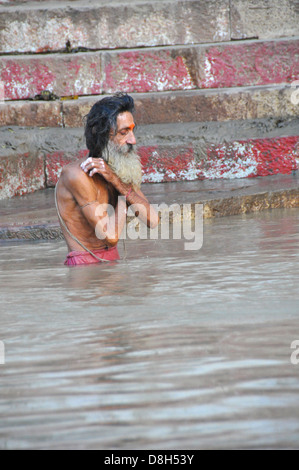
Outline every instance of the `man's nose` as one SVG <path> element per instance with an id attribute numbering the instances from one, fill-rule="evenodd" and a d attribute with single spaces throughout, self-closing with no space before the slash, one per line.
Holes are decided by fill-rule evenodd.
<path id="1" fill-rule="evenodd" d="M 136 145 L 136 140 L 133 129 L 132 131 L 130 131 L 127 137 L 127 139 L 126 143 L 130 145 Z"/>

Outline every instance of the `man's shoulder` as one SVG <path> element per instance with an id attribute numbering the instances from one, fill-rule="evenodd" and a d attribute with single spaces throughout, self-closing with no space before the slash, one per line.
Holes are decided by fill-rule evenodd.
<path id="1" fill-rule="evenodd" d="M 78 161 L 69 164 L 64 167 L 61 173 L 60 179 L 61 185 L 66 190 L 71 193 L 73 197 L 82 196 L 87 197 L 88 200 L 95 199 L 99 189 L 105 187 L 104 181 L 101 177 L 97 178 L 97 183 L 95 183 L 91 177 L 86 173 L 82 169 L 80 165 L 82 161 Z"/>
<path id="2" fill-rule="evenodd" d="M 66 178 L 75 176 L 79 177 L 81 173 L 83 173 L 82 169 L 80 167 L 80 163 L 77 161 L 75 161 L 64 166 L 61 173 L 61 177 L 65 177 Z"/>
<path id="3" fill-rule="evenodd" d="M 63 167 L 60 178 L 63 183 L 67 186 L 71 185 L 72 186 L 81 183 L 85 180 L 87 180 L 86 175 L 80 166 L 80 162 L 76 161 L 78 162 L 73 162 Z"/>

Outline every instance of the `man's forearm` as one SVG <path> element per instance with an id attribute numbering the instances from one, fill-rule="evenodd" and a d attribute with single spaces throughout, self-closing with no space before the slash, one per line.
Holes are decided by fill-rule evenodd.
<path id="1" fill-rule="evenodd" d="M 126 222 L 127 214 L 127 206 L 124 198 L 119 198 L 118 203 L 113 213 L 109 217 L 108 214 L 106 205 L 100 204 L 98 205 L 95 216 L 99 218 L 96 225 L 95 231 L 98 238 L 106 241 L 109 245 L 114 246 L 117 244 L 123 229 Z"/>
<path id="2" fill-rule="evenodd" d="M 140 220 L 144 223 L 150 228 L 155 228 L 159 222 L 159 218 L 156 212 L 145 197 L 143 197 L 135 191 L 131 185 L 123 183 L 117 175 L 115 175 L 115 179 L 112 183 L 115 188 L 120 194 L 126 198 L 126 202 L 128 206 L 132 206 L 135 216 L 140 218 Z"/>
<path id="3" fill-rule="evenodd" d="M 127 207 L 126 202 L 124 198 L 119 198 L 115 213 L 115 231 L 117 235 L 118 239 L 119 238 L 126 222 L 127 216 Z"/>
<path id="4" fill-rule="evenodd" d="M 114 214 L 109 218 L 109 221 L 107 229 L 107 236 L 111 238 L 115 236 L 115 239 L 119 239 L 123 229 L 126 222 L 127 214 L 127 206 L 124 198 L 119 198 L 118 201 Z"/>

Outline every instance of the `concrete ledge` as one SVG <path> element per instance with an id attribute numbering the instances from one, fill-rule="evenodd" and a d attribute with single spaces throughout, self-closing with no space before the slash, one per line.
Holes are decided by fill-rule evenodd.
<path id="1" fill-rule="evenodd" d="M 299 179 L 298 174 L 293 176 L 277 176 L 244 180 L 200 181 L 184 183 L 169 183 L 143 186 L 143 191 L 153 204 L 165 204 L 170 205 L 175 203 L 180 205 L 191 204 L 191 217 L 194 217 L 195 204 L 204 204 L 204 218 L 222 217 L 232 215 L 236 215 L 278 208 L 299 208 Z M 45 240 L 62 239 L 62 234 L 58 223 L 54 201 L 54 190 L 43 190 L 30 195 L 5 201 L 1 205 L 0 240 Z"/>
<path id="2" fill-rule="evenodd" d="M 241 120 L 269 118 L 278 118 L 282 120 L 298 115 L 298 105 L 292 104 L 291 97 L 294 90 L 290 85 L 271 85 L 273 86 L 245 87 L 228 89 L 206 90 L 197 90 L 136 94 L 132 93 L 136 106 L 136 121 L 140 125 L 171 123 Z M 72 100 L 48 102 L 38 101 L 12 101 L 0 103 L 0 127 L 7 126 L 65 127 L 78 128 L 83 126 L 83 118 L 97 101 L 103 98 L 103 94 Z"/>
<path id="3" fill-rule="evenodd" d="M 163 45 L 188 44 L 223 41 L 234 39 L 258 38 L 264 39 L 294 36 L 298 34 L 299 13 L 297 0 L 248 0 L 210 0 L 206 2 L 178 0 L 174 1 L 168 0 L 135 0 L 131 1 L 101 0 L 85 2 L 81 1 L 50 1 L 41 0 L 37 2 L 8 0 L 0 0 L 0 53 L 60 51 L 65 48 L 67 40 L 73 48 L 83 47 L 92 49 L 146 47 Z"/>
<path id="4" fill-rule="evenodd" d="M 177 181 L 187 181 L 209 179 L 231 179 L 273 175 L 278 174 L 290 174 L 299 168 L 299 136 L 264 139 L 249 139 L 241 141 L 227 141 L 217 144 L 204 140 L 190 141 L 187 146 L 177 143 L 170 144 L 164 143 L 141 146 L 138 149 L 144 171 L 143 178 L 143 183 L 157 183 Z M 63 167 L 68 163 L 88 156 L 88 151 L 84 150 L 70 156 L 63 152 L 45 153 L 47 188 L 55 185 Z"/>
<path id="5" fill-rule="evenodd" d="M 0 228 L 0 240 L 8 240 L 31 241 L 54 240 L 63 240 L 64 238 L 61 230 L 58 225 L 47 224 L 49 225 L 44 225 L 28 226 L 17 228 L 12 227 L 4 228 Z"/>
<path id="6" fill-rule="evenodd" d="M 277 174 L 289 174 L 298 169 L 299 157 L 299 137 L 286 137 L 274 139 L 263 139 L 240 141 L 225 142 L 218 144 L 207 142 L 203 145 L 198 142 L 190 143 L 189 147 L 177 146 L 140 147 L 139 152 L 144 170 L 143 182 L 188 181 L 206 179 L 230 179 L 272 175 Z"/>
<path id="7" fill-rule="evenodd" d="M 211 0 L 207 2 L 173 0 L 153 1 L 135 1 L 129 2 L 106 2 L 99 5 L 99 2 L 55 2 L 24 4 L 21 8 L 18 6 L 0 7 L 0 53 L 61 51 L 69 40 L 72 49 L 82 47 L 94 50 L 124 48 L 157 46 L 162 45 L 185 44 L 225 41 L 230 39 L 230 23 L 229 0 Z"/>
<path id="8" fill-rule="evenodd" d="M 273 119 L 269 120 L 238 121 L 222 123 L 215 122 L 144 126 L 140 128 L 137 134 L 138 148 L 144 172 L 143 181 L 153 183 L 159 182 L 184 181 L 207 179 L 230 179 L 291 173 L 297 169 L 299 164 L 299 150 L 298 119 L 283 122 Z M 88 152 L 86 148 L 82 129 L 31 129 L 9 128 L 0 130 L 0 138 L 3 143 L 0 149 L 0 199 L 21 195 L 46 187 L 54 187 L 63 167 L 73 161 L 87 157 Z"/>
<path id="9" fill-rule="evenodd" d="M 37 150 L 32 153 L 28 152 L 20 154 L 8 152 L 8 155 L 0 155 L 0 199 L 10 198 L 17 195 L 21 195 L 30 193 L 46 187 L 46 178 L 44 166 L 44 155 Z"/>
<path id="10" fill-rule="evenodd" d="M 174 93 L 165 93 L 136 95 L 136 119 L 139 124 L 156 124 L 180 122 L 189 122 L 220 121 L 239 120 L 258 119 L 272 117 L 277 117 L 282 119 L 294 116 L 298 116 L 298 106 L 292 104 L 291 96 L 294 89 L 285 85 L 264 87 L 250 87 L 216 90 L 207 90 L 187 91 Z M 65 107 L 65 125 L 70 124 Z"/>
<path id="11" fill-rule="evenodd" d="M 60 96 L 82 95 L 99 94 L 103 92 L 101 69 L 101 57 L 96 53 L 88 53 L 84 54 L 60 54 L 31 56 L 0 56 L 0 79 L 4 84 L 4 95 L 6 100 L 16 100 L 33 98 L 45 90 L 49 90 Z"/>
<path id="12" fill-rule="evenodd" d="M 297 35 L 298 31 L 299 17 L 299 8 L 297 0 L 245 0 L 231 0 L 231 39 L 238 39 L 255 38 L 266 39 L 276 37 L 276 38 Z"/>
<path id="13" fill-rule="evenodd" d="M 39 101 L 13 101 L 11 102 L 0 102 L 0 126 L 22 126 L 26 127 L 30 126 L 43 127 L 64 127 L 63 107 L 63 103 L 59 101 L 51 101 L 47 102 Z"/>
<path id="14" fill-rule="evenodd" d="M 201 46 L 153 48 L 111 52 L 94 52 L 71 54 L 64 54 L 12 56 L 0 56 L 0 79 L 4 84 L 4 95 L 6 100 L 20 100 L 33 98 L 44 90 L 48 90 L 61 97 L 79 95 L 77 96 L 92 95 L 121 91 L 131 93 L 142 93 L 213 88 L 224 88 L 291 83 L 299 77 L 299 39 L 281 41 L 255 41 Z"/>

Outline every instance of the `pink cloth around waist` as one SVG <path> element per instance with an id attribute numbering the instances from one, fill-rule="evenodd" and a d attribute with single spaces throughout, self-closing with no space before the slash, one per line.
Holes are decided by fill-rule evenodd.
<path id="1" fill-rule="evenodd" d="M 97 259 L 93 257 L 90 253 L 86 252 L 79 252 L 75 251 L 69 253 L 66 259 L 64 264 L 67 266 L 71 266 L 86 265 L 100 263 Z M 100 258 L 109 261 L 116 261 L 120 259 L 119 253 L 117 247 L 112 247 L 112 248 L 97 250 L 93 251 L 94 254 Z"/>

